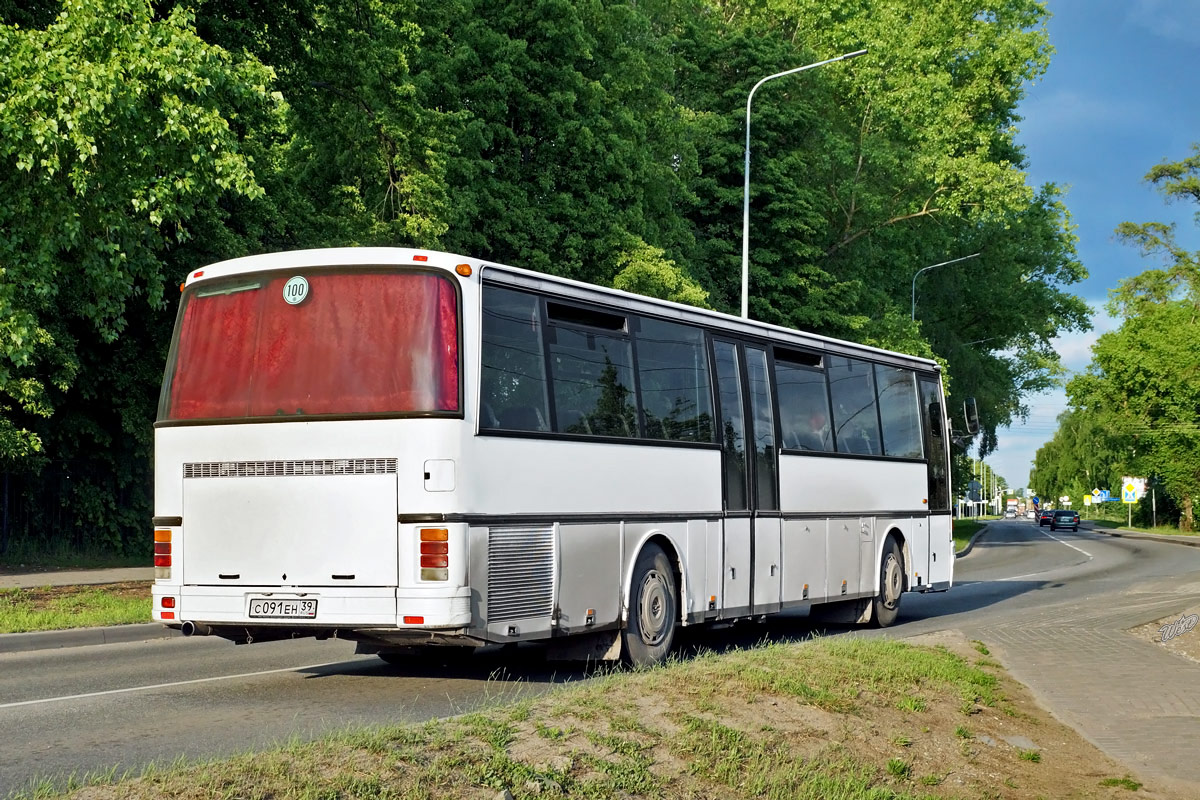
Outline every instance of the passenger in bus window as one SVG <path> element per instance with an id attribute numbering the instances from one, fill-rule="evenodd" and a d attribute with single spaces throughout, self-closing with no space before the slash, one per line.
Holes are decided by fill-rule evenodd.
<path id="1" fill-rule="evenodd" d="M 830 443 L 829 425 L 825 413 L 819 409 L 812 409 L 807 419 L 794 421 L 790 431 L 791 435 L 787 445 L 791 448 L 817 451 L 822 452 L 831 450 Z"/>
<path id="2" fill-rule="evenodd" d="M 815 409 L 810 417 L 809 426 L 809 433 L 812 445 L 809 449 L 821 451 L 828 451 L 832 449 L 830 445 L 830 427 L 825 413 L 819 409 Z"/>

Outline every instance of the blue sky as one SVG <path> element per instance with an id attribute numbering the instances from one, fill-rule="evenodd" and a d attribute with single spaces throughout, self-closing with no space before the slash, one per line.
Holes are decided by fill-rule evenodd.
<path id="1" fill-rule="evenodd" d="M 1169 204 L 1142 179 L 1154 164 L 1190 157 L 1192 142 L 1200 142 L 1200 3 L 1193 0 L 1049 0 L 1049 37 L 1055 52 L 1044 78 L 1026 89 L 1017 139 L 1026 150 L 1030 185 L 1053 182 L 1067 189 L 1065 201 L 1076 227 L 1078 254 L 1090 278 L 1065 289 L 1085 299 L 1095 310 L 1093 331 L 1061 337 L 1058 348 L 1067 369 L 1083 371 L 1090 359 L 1090 347 L 1099 333 L 1114 326 L 1102 309 L 1109 292 L 1121 279 L 1158 265 L 1115 239 L 1113 231 L 1122 221 L 1177 223 L 1177 240 L 1191 250 L 1200 250 L 1195 205 Z M 1054 435 L 1057 415 L 1067 406 L 1062 390 L 1027 398 L 1031 416 L 998 433 L 998 449 L 986 461 L 1015 486 L 1025 486 L 1036 450 Z"/>

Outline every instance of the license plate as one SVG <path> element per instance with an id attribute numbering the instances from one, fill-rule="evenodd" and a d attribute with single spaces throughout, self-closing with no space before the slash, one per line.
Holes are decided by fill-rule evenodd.
<path id="1" fill-rule="evenodd" d="M 249 606 L 249 618 L 303 619 L 312 619 L 316 617 L 317 607 L 317 599 L 283 598 L 251 598 Z"/>

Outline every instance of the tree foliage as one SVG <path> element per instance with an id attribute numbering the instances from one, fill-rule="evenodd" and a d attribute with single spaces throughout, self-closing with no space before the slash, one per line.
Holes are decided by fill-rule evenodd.
<path id="1" fill-rule="evenodd" d="M 1054 335 L 1086 324 L 1086 308 L 1064 288 L 1083 277 L 1066 208 L 1056 187 L 1029 187 L 1015 136 L 1021 92 L 1049 63 L 1044 5 L 1033 0 L 649 0 L 636 4 L 615 0 L 365 0 L 352 4 L 243 0 L 42 0 L 26 3 L 0 4 L 0 438 L 0 455 L 26 503 L 17 525 L 26 529 L 69 479 L 80 540 L 115 548 L 140 536 L 136 521 L 148 515 L 148 432 L 174 303 L 167 287 L 201 263 L 251 252 L 292 247 L 373 244 L 437 247 L 692 304 L 735 312 L 739 305 L 746 93 L 761 77 L 866 46 L 869 56 L 772 81 L 756 95 L 752 119 L 750 306 L 754 318 L 938 358 L 948 368 L 956 395 L 979 397 L 986 453 L 999 426 L 1024 413 L 1021 399 L 1057 377 Z M 917 285 L 917 314 L 908 316 L 913 274 L 926 265 L 975 252 L 981 257 L 923 275 Z"/>
<path id="2" fill-rule="evenodd" d="M 1200 489 L 1200 255 L 1176 244 L 1174 227 L 1155 222 L 1138 224 L 1125 222 L 1116 231 L 1123 240 L 1138 247 L 1143 256 L 1160 258 L 1163 264 L 1122 281 L 1111 293 L 1109 312 L 1122 321 L 1120 327 L 1099 337 L 1087 372 L 1067 384 L 1071 410 L 1061 421 L 1056 438 L 1038 452 L 1037 475 L 1043 486 L 1072 487 L 1088 491 L 1093 475 L 1100 475 L 1105 487 L 1117 485 L 1122 475 L 1151 476 L 1180 508 L 1180 528 L 1194 530 L 1195 503 Z M 1195 146 L 1192 158 L 1156 165 L 1145 177 L 1169 199 L 1189 199 L 1200 203 L 1200 146 Z"/>

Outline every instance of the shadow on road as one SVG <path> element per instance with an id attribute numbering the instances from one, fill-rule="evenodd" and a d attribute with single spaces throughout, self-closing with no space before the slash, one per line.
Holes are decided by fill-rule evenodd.
<path id="1" fill-rule="evenodd" d="M 904 595 L 899 619 L 894 626 L 881 630 L 858 625 L 828 623 L 810 618 L 805 611 L 794 611 L 723 626 L 695 626 L 678 630 L 674 657 L 689 659 L 705 653 L 720 653 L 772 644 L 800 643 L 819 636 L 858 635 L 888 635 L 900 637 L 957 625 L 964 615 L 1020 595 L 1055 587 L 1055 581 L 977 581 L 958 586 L 946 592 L 921 595 L 911 593 Z M 305 670 L 308 677 L 315 678 L 352 673 L 358 676 L 420 678 L 501 683 L 520 682 L 533 686 L 568 683 L 623 668 L 616 662 L 587 663 L 548 660 L 548 647 L 535 643 L 487 647 L 461 654 L 432 647 L 390 664 L 375 657 L 364 657 Z"/>

